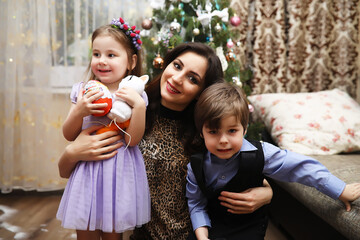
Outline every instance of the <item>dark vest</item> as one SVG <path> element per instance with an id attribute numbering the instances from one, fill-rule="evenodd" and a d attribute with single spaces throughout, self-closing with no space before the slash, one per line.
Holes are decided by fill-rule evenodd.
<path id="1" fill-rule="evenodd" d="M 213 237 L 218 237 L 226 235 L 235 235 L 243 229 L 258 223 L 263 222 L 266 217 L 266 207 L 264 206 L 261 208 L 250 214 L 234 214 L 227 212 L 227 208 L 223 207 L 218 199 L 221 191 L 237 192 L 241 192 L 249 188 L 263 186 L 264 175 L 262 173 L 264 165 L 264 156 L 261 144 L 260 142 L 255 141 L 251 143 L 259 150 L 246 152 L 241 152 L 237 158 L 239 162 L 239 168 L 237 173 L 223 188 L 215 191 L 206 187 L 203 168 L 204 164 L 204 153 L 193 155 L 191 158 L 191 166 L 198 184 L 202 192 L 208 198 L 208 204 L 207 208 L 212 226 Z"/>

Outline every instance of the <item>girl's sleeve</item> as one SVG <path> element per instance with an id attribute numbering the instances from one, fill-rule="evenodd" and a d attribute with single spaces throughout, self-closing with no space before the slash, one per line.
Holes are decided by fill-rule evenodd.
<path id="1" fill-rule="evenodd" d="M 72 87 L 72 89 L 70 95 L 71 102 L 75 104 L 77 103 L 77 99 L 78 95 L 82 88 L 83 82 L 77 82 L 79 83 L 75 83 Z"/>
<path id="2" fill-rule="evenodd" d="M 141 94 L 143 95 L 141 95 L 145 102 L 146 106 L 148 106 L 148 97 L 145 91 Z"/>

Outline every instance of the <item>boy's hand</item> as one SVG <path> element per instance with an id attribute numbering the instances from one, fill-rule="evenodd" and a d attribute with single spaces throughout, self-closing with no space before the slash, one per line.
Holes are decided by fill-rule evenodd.
<path id="1" fill-rule="evenodd" d="M 359 198 L 360 196 L 360 183 L 354 183 L 352 184 L 348 184 L 346 185 L 344 190 L 340 196 L 339 195 L 339 200 L 340 200 L 345 204 L 346 210 L 346 211 L 350 211 L 351 209 L 351 202 Z"/>
<path id="2" fill-rule="evenodd" d="M 197 240 L 209 240 L 208 235 L 208 229 L 205 225 L 204 227 L 200 227 L 195 230 L 195 233 Z"/>

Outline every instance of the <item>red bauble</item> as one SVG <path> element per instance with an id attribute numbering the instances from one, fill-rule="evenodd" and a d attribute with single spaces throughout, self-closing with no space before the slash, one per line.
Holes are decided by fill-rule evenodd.
<path id="1" fill-rule="evenodd" d="M 235 15 L 236 16 L 231 17 L 230 20 L 231 25 L 236 27 L 236 26 L 240 25 L 241 22 L 241 18 L 240 17 Z"/>
<path id="2" fill-rule="evenodd" d="M 234 45 L 233 41 L 230 39 L 227 41 L 226 47 L 227 45 L 227 49 L 228 47 L 229 49 L 233 47 Z"/>

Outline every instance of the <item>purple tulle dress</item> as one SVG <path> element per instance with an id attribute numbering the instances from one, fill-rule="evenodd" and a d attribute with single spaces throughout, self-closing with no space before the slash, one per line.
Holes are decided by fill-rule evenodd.
<path id="1" fill-rule="evenodd" d="M 98 229 L 107 232 L 123 232 L 127 230 L 131 230 L 144 224 L 150 220 L 150 196 L 145 167 L 142 155 L 138 147 L 136 146 L 125 149 L 125 145 L 118 149 L 118 153 L 110 159 L 102 161 L 89 161 L 79 162 L 69 178 L 68 182 L 63 194 L 57 214 L 57 218 L 62 221 L 62 227 L 67 228 L 81 230 L 94 230 Z M 100 122 L 106 124 L 111 122 L 106 116 L 102 117 L 87 116 L 83 122 L 83 129 Z M 82 84 L 79 83 L 74 85 L 71 94 L 71 99 L 75 104 Z M 147 98 L 145 93 L 143 96 L 147 105 Z"/>

